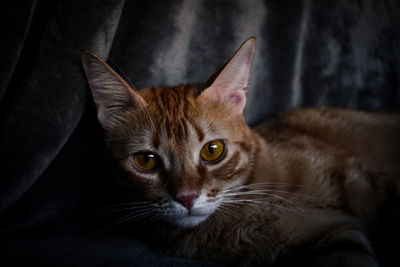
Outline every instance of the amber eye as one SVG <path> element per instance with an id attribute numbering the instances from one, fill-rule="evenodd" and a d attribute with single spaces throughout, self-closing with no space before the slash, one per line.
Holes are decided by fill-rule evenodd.
<path id="1" fill-rule="evenodd" d="M 157 155 L 154 154 L 149 152 L 140 152 L 142 153 L 137 153 L 133 155 L 134 162 L 137 167 L 141 170 L 146 171 L 150 171 L 155 169 L 160 166 L 160 161 Z"/>
<path id="2" fill-rule="evenodd" d="M 224 141 L 220 140 L 216 140 L 214 141 L 208 142 L 208 143 L 204 145 L 201 151 L 200 155 L 203 160 L 214 163 L 222 159 L 225 155 L 225 145 Z"/>

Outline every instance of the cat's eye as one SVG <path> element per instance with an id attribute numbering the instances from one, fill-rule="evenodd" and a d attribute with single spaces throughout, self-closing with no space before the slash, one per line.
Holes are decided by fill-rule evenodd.
<path id="1" fill-rule="evenodd" d="M 157 169 L 160 165 L 160 161 L 157 155 L 154 154 L 149 152 L 139 152 L 141 153 L 136 153 L 133 155 L 133 159 L 134 163 L 140 170 L 145 171 L 151 171 Z"/>
<path id="2" fill-rule="evenodd" d="M 224 141 L 220 140 L 217 140 L 209 142 L 208 143 L 204 145 L 201 151 L 200 155 L 203 160 L 210 163 L 215 163 L 221 160 L 222 160 L 226 153 L 225 152 L 225 145 Z"/>

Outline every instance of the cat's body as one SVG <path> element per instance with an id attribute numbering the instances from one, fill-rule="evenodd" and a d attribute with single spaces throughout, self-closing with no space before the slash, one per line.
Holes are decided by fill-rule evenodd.
<path id="1" fill-rule="evenodd" d="M 274 262 L 276 258 L 299 246 L 320 243 L 320 247 L 337 245 L 346 247 L 349 243 L 368 250 L 370 244 L 363 235 L 370 223 L 374 223 L 380 208 L 386 203 L 395 199 L 400 191 L 399 169 L 400 147 L 395 145 L 400 135 L 400 115 L 371 113 L 340 109 L 326 108 L 309 108 L 294 110 L 275 119 L 267 121 L 256 127 L 252 138 L 258 150 L 253 173 L 244 184 L 248 185 L 257 184 L 249 187 L 249 191 L 256 190 L 254 194 L 244 194 L 241 198 L 248 201 L 231 210 L 234 214 L 218 213 L 207 222 L 183 237 L 174 239 L 172 254 L 189 257 L 214 259 L 225 257 L 224 262 L 241 265 L 245 262 L 249 265 L 260 264 L 264 261 Z M 331 266 L 346 266 L 340 259 Z M 349 250 L 349 257 L 353 257 L 354 251 Z M 351 266 L 360 266 L 353 262 Z"/>
<path id="2" fill-rule="evenodd" d="M 125 180 L 141 192 L 142 201 L 131 205 L 133 213 L 124 218 L 145 221 L 146 236 L 154 247 L 168 254 L 234 265 L 264 265 L 282 262 L 297 249 L 305 247 L 318 254 L 309 263 L 316 266 L 377 266 L 366 235 L 367 224 L 375 221 L 380 207 L 398 196 L 400 185 L 400 131 L 400 114 L 374 113 L 328 108 L 315 108 L 297 109 L 261 124 L 252 131 L 246 124 L 242 115 L 250 63 L 254 50 L 254 39 L 249 39 L 206 89 L 194 86 L 184 86 L 144 89 L 137 92 L 97 57 L 87 52 L 83 58 L 85 68 L 98 109 L 98 117 L 105 130 L 108 147 L 120 166 Z"/>

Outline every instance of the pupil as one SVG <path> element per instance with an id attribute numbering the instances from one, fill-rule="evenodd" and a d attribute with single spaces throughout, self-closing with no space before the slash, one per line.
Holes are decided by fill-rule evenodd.
<path id="1" fill-rule="evenodd" d="M 151 154 L 148 154 L 144 156 L 144 163 L 147 164 L 148 164 L 151 159 L 151 158 L 155 157 Z"/>
<path id="2" fill-rule="evenodd" d="M 210 144 L 208 147 L 208 149 L 211 155 L 212 154 L 214 153 L 214 149 L 218 148 L 216 147 L 218 146 L 214 144 Z"/>

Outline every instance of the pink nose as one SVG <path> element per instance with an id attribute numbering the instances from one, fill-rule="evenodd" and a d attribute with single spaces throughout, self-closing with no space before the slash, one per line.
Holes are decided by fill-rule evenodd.
<path id="1" fill-rule="evenodd" d="M 198 198 L 198 194 L 191 194 L 187 195 L 183 194 L 182 195 L 178 195 L 175 199 L 185 207 L 188 209 L 192 208 L 195 199 Z"/>

